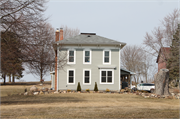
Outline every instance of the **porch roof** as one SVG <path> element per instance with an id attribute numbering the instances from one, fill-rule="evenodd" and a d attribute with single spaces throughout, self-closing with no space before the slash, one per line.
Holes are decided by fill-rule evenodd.
<path id="1" fill-rule="evenodd" d="M 123 68 L 119 68 L 121 69 L 121 75 L 135 75 L 137 73 L 135 73 Z"/>

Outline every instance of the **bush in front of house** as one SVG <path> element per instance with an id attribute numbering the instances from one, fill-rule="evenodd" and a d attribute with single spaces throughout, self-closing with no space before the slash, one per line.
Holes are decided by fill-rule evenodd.
<path id="1" fill-rule="evenodd" d="M 78 81 L 77 91 L 81 91 L 80 81 L 79 83 Z"/>
<path id="2" fill-rule="evenodd" d="M 110 91 L 107 87 L 106 92 L 110 92 Z"/>
<path id="3" fill-rule="evenodd" d="M 85 90 L 88 92 L 91 90 L 87 89 Z"/>
<path id="4" fill-rule="evenodd" d="M 97 93 L 98 89 L 96 81 L 95 84 L 94 91 L 96 91 Z"/>
<path id="5" fill-rule="evenodd" d="M 71 92 L 71 90 L 69 89 L 67 89 L 67 92 Z"/>

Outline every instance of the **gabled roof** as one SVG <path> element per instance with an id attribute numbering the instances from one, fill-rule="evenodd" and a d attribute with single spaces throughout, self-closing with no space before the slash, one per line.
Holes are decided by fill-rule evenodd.
<path id="1" fill-rule="evenodd" d="M 160 48 L 156 62 L 157 63 L 158 63 L 160 56 L 161 52 L 164 52 L 168 55 L 170 52 L 170 47 L 163 47 L 161 48 Z"/>
<path id="2" fill-rule="evenodd" d="M 126 43 L 121 42 L 110 39 L 100 36 L 99 36 L 94 33 L 83 33 L 79 35 L 71 38 L 61 40 L 61 41 L 56 42 L 56 43 L 65 44 L 84 44 L 99 45 L 120 45 L 120 43 L 123 48 L 126 44 Z"/>

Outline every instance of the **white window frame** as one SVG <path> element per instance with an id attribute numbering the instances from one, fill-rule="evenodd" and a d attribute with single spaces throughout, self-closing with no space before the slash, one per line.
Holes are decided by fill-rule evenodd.
<path id="1" fill-rule="evenodd" d="M 83 69 L 83 85 L 91 85 L 91 69 Z M 85 71 L 89 71 L 89 75 L 90 79 L 89 77 L 89 83 L 85 83 Z"/>
<path id="2" fill-rule="evenodd" d="M 67 69 L 67 84 L 71 85 L 75 85 L 75 69 L 71 69 Z M 74 73 L 74 78 L 73 83 L 69 83 L 69 71 L 71 71 L 72 70 Z"/>
<path id="3" fill-rule="evenodd" d="M 76 64 L 76 50 L 74 49 L 68 49 L 67 54 L 67 64 Z M 74 51 L 74 62 L 69 62 L 69 51 Z"/>
<path id="4" fill-rule="evenodd" d="M 103 64 L 111 64 L 111 50 L 103 50 Z M 106 63 L 104 57 L 105 59 L 105 51 L 109 51 L 109 61 L 110 62 Z"/>
<path id="5" fill-rule="evenodd" d="M 114 69 L 100 69 L 100 84 L 114 84 Z M 112 71 L 112 82 L 110 83 L 107 82 L 107 71 Z M 101 82 L 101 73 L 102 71 L 106 71 L 106 82 L 105 83 Z"/>
<path id="6" fill-rule="evenodd" d="M 84 50 L 83 51 L 83 64 L 91 64 L 92 55 L 91 54 L 92 53 L 91 50 L 87 49 L 86 49 Z M 90 61 L 89 62 L 85 62 L 85 51 L 89 51 L 90 52 Z"/>

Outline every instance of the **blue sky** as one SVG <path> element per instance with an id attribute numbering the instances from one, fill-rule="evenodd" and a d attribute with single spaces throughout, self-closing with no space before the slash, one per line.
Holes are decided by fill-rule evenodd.
<path id="1" fill-rule="evenodd" d="M 58 28 L 62 25 L 66 25 L 71 28 L 76 28 L 80 29 L 80 32 L 92 32 L 98 35 L 109 38 L 115 40 L 127 43 L 127 45 L 142 45 L 144 38 L 146 32 L 150 32 L 155 27 L 161 25 L 160 22 L 164 17 L 170 13 L 176 8 L 178 8 L 179 4 L 179 0 L 120 0 L 72 0 L 50 0 L 46 5 L 47 9 L 44 15 L 47 17 L 50 17 L 48 21 L 54 28 L 54 29 Z M 28 75 L 24 73 L 25 76 L 21 79 L 27 81 L 39 81 L 38 78 L 34 78 L 32 75 Z M 47 82 L 50 80 L 50 74 L 44 78 Z"/>

